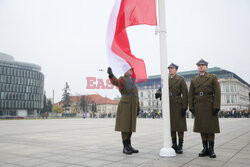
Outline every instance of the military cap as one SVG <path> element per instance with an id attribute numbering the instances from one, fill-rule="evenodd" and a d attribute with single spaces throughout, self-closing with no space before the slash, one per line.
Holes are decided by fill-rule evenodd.
<path id="1" fill-rule="evenodd" d="M 173 68 L 178 69 L 179 66 L 173 63 L 172 63 L 167 67 L 169 68 Z"/>
<path id="2" fill-rule="evenodd" d="M 198 66 L 202 64 L 207 66 L 208 64 L 208 62 L 202 59 L 200 60 L 195 64 Z"/>
<path id="3" fill-rule="evenodd" d="M 122 69 L 124 72 L 125 73 L 131 69 L 130 65 L 127 63 L 125 64 L 123 64 Z"/>

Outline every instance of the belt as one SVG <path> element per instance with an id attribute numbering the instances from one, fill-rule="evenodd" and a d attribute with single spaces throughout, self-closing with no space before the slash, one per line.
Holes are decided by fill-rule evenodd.
<path id="1" fill-rule="evenodd" d="M 172 96 L 181 96 L 181 93 L 173 92 L 169 92 L 169 95 Z"/>
<path id="2" fill-rule="evenodd" d="M 200 96 L 205 96 L 214 95 L 214 93 L 212 92 L 198 92 L 200 93 L 195 93 L 195 95 Z"/>

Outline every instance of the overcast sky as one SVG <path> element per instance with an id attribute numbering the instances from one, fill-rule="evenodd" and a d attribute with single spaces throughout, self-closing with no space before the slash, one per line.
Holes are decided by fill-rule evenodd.
<path id="1" fill-rule="evenodd" d="M 55 90 L 55 102 L 60 100 L 65 82 L 69 83 L 72 95 L 99 93 L 104 96 L 112 98 L 120 94 L 117 90 L 92 90 L 86 89 L 87 84 L 86 77 L 95 77 L 98 79 L 107 79 L 106 71 L 108 62 L 107 61 L 105 40 L 107 24 L 114 0 L 0 0 L 0 52 L 14 56 L 16 61 L 22 61 L 36 64 L 42 66 L 42 72 L 45 76 L 45 89 L 47 97 L 52 97 L 52 91 Z M 176 63 L 180 66 L 179 71 L 193 70 L 197 68 L 195 64 L 201 57 L 209 62 L 209 67 L 219 67 L 235 73 L 249 83 L 250 81 L 250 69 L 249 65 L 250 59 L 250 0 L 167 0 L 167 16 L 168 42 L 167 46 L 168 52 L 168 61 Z M 136 57 L 143 58 L 146 64 L 147 71 L 148 75 L 160 75 L 159 35 L 155 35 L 156 26 L 138 26 L 128 28 L 128 33 L 132 52 Z M 99 69 L 104 69 L 104 71 L 99 71 Z"/>

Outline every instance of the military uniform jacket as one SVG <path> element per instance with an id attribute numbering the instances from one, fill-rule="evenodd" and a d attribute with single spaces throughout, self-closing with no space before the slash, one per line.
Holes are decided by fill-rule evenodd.
<path id="1" fill-rule="evenodd" d="M 210 74 L 206 72 L 204 76 L 200 76 L 199 74 L 193 78 L 191 80 L 189 94 L 189 109 L 194 109 L 195 113 L 194 126 L 194 132 L 215 133 L 219 133 L 220 131 L 219 124 L 218 115 L 212 115 L 212 112 L 213 108 L 220 109 L 221 92 L 219 83 L 217 78 L 216 75 Z M 207 93 L 212 93 L 212 95 L 207 95 L 201 96 L 197 94 L 205 94 Z"/>
<path id="2" fill-rule="evenodd" d="M 182 116 L 182 108 L 187 109 L 188 105 L 188 91 L 187 86 L 183 77 L 176 75 L 173 78 L 169 77 L 169 86 L 170 104 L 170 115 L 171 127 L 171 131 L 176 131 L 180 132 L 187 131 L 186 120 L 186 118 Z M 180 94 L 177 96 L 171 96 L 171 93 L 176 94 Z"/>
<path id="3" fill-rule="evenodd" d="M 135 132 L 136 130 L 136 123 L 137 113 L 140 109 L 139 104 L 138 91 L 136 82 L 131 78 L 126 76 L 123 76 L 118 79 L 114 76 L 111 80 L 110 78 L 111 83 L 119 88 L 119 92 L 120 92 L 122 97 L 121 98 L 119 102 L 117 110 L 116 119 L 115 131 L 128 132 Z"/>

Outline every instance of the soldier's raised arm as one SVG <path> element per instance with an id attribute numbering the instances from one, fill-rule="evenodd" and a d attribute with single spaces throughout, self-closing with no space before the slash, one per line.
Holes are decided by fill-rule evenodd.
<path id="1" fill-rule="evenodd" d="M 115 77 L 113 73 L 111 68 L 109 67 L 108 66 L 107 73 L 109 74 L 109 78 L 112 84 L 116 86 L 120 89 L 124 86 L 124 81 L 121 77 L 118 79 Z"/>

